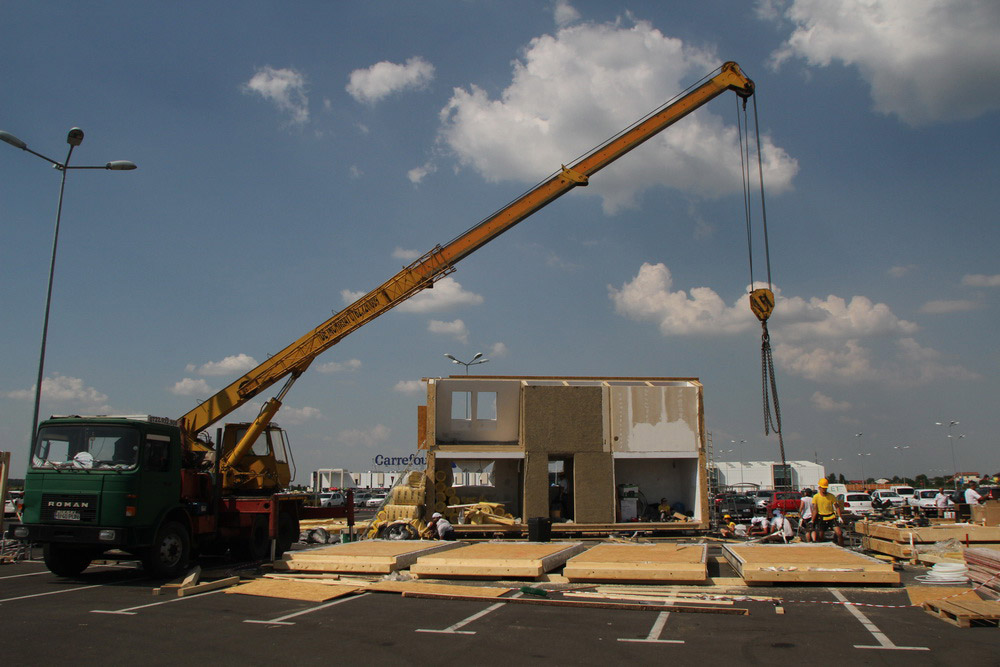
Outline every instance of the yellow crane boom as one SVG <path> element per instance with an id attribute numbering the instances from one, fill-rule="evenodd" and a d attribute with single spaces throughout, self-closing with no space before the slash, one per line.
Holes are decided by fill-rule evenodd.
<path id="1" fill-rule="evenodd" d="M 498 211 L 443 246 L 437 246 L 384 283 L 360 298 L 180 418 L 187 438 L 191 441 L 202 431 L 249 401 L 275 383 L 290 376 L 289 383 L 303 373 L 315 358 L 349 334 L 386 312 L 454 270 L 454 264 L 576 186 L 587 185 L 589 177 L 727 90 L 732 90 L 745 99 L 753 94 L 755 84 L 742 73 L 736 62 L 726 62 L 716 74 L 684 95 L 610 140 Z M 262 412 L 262 427 L 280 406 L 280 399 L 271 399 Z M 227 464 L 234 464 L 254 441 L 250 440 L 243 447 L 237 446 L 227 457 Z M 282 396 L 290 385 L 286 384 Z"/>

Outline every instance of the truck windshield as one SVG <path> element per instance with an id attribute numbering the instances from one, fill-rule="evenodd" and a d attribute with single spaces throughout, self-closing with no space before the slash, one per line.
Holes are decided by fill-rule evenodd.
<path id="1" fill-rule="evenodd" d="M 123 426 L 81 425 L 44 426 L 39 431 L 32 458 L 32 468 L 116 470 L 135 469 L 138 459 L 139 432 L 135 429 Z"/>

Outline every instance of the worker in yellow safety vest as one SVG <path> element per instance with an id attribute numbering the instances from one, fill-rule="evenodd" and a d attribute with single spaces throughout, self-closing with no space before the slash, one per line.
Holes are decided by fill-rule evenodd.
<path id="1" fill-rule="evenodd" d="M 828 528 L 833 528 L 839 546 L 843 546 L 844 542 L 842 528 L 843 521 L 841 507 L 834 496 L 828 492 L 829 483 L 826 478 L 821 478 L 818 485 L 818 493 L 813 496 L 813 541 L 818 542 L 822 540 Z"/>

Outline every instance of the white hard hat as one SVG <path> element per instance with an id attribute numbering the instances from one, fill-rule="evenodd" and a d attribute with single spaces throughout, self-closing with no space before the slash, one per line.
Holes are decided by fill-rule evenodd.
<path id="1" fill-rule="evenodd" d="M 438 512 L 434 512 L 431 516 L 431 519 L 437 519 L 442 518 L 442 514 Z"/>

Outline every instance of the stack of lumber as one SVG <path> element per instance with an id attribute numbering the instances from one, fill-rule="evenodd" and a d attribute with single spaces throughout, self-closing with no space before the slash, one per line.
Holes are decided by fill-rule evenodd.
<path id="1" fill-rule="evenodd" d="M 868 550 L 903 559 L 914 559 L 923 558 L 929 562 L 933 560 L 925 558 L 922 554 L 938 551 L 931 545 L 952 540 L 962 545 L 1000 547 L 1000 527 L 990 527 L 965 523 L 952 523 L 918 527 L 901 523 L 860 521 L 855 524 L 855 531 L 863 535 L 862 546 Z"/>
<path id="2" fill-rule="evenodd" d="M 979 590 L 981 594 L 994 600 L 1000 600 L 1000 550 L 992 548 L 974 547 L 965 550 L 964 556 L 970 579 L 980 586 Z"/>
<path id="3" fill-rule="evenodd" d="M 196 566 L 182 578 L 153 589 L 153 595 L 176 595 L 178 598 L 221 589 L 237 585 L 240 581 L 240 576 L 232 576 L 205 582 L 201 581 L 202 570 L 200 566 Z"/>
<path id="4" fill-rule="evenodd" d="M 722 551 L 727 560 L 747 584 L 802 583 L 879 584 L 895 585 L 900 583 L 900 577 L 891 564 L 830 544 L 801 544 L 747 545 L 725 544 Z"/>
<path id="5" fill-rule="evenodd" d="M 420 556 L 459 547 L 461 543 L 437 541 L 413 541 L 368 540 L 360 542 L 347 543 L 286 553 L 274 563 L 275 570 L 288 571 L 366 573 L 388 574 L 411 566 Z"/>
<path id="6" fill-rule="evenodd" d="M 660 582 L 671 581 L 702 582 L 707 579 L 707 545 L 660 544 L 601 544 L 573 557 L 566 563 L 563 574 L 570 582 L 585 581 L 649 581 Z"/>
<path id="7" fill-rule="evenodd" d="M 1000 602 L 992 601 L 957 599 L 947 599 L 926 602 L 921 606 L 931 614 L 956 626 L 966 628 L 978 625 L 985 625 L 997 627 L 1000 622 Z"/>
<path id="8" fill-rule="evenodd" d="M 437 577 L 514 578 L 536 578 L 547 572 L 565 564 L 567 560 L 583 550 L 584 546 L 578 542 L 549 543 L 515 542 L 503 543 L 490 542 L 469 545 L 443 552 L 420 556 L 410 568 L 410 572 L 419 578 Z"/>
<path id="9" fill-rule="evenodd" d="M 463 508 L 463 519 L 465 524 L 479 525 L 483 524 L 513 526 L 516 522 L 515 518 L 511 514 L 506 512 L 506 508 L 503 504 L 483 501 L 459 506 Z"/>

